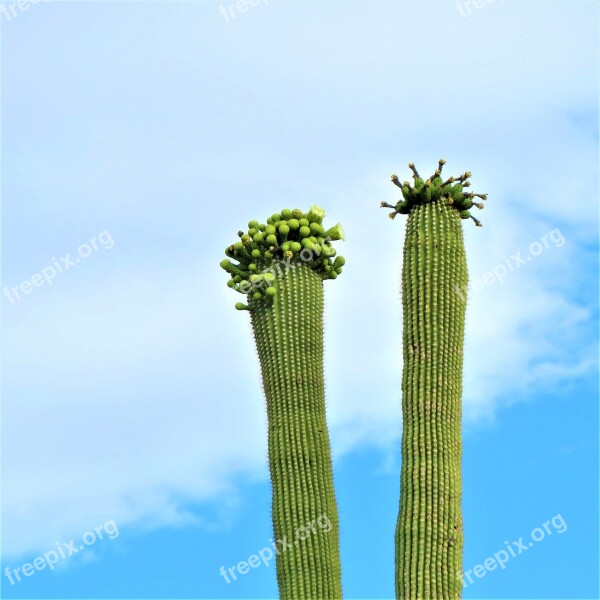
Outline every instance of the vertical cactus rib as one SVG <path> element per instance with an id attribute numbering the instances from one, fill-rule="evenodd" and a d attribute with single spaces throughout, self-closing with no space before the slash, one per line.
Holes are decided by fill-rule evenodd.
<path id="1" fill-rule="evenodd" d="M 462 366 L 466 299 L 454 290 L 467 288 L 468 277 L 461 219 L 472 218 L 478 227 L 482 224 L 468 212 L 471 207 L 483 208 L 482 204 L 472 203 L 475 196 L 487 200 L 487 195 L 465 193 L 470 173 L 442 182 L 441 171 L 445 161 L 441 160 L 435 173 L 427 180 L 422 179 L 412 164 L 414 187 L 407 180 L 402 185 L 395 174 L 391 181 L 402 189 L 402 199 L 395 205 L 380 203 L 384 207 L 394 208 L 391 218 L 399 214 L 408 215 L 403 253 L 402 287 L 403 339 L 402 411 L 403 415 L 401 486 L 400 504 L 395 536 L 396 556 L 396 597 L 406 599 L 457 599 L 461 597 L 461 581 L 463 540 L 461 505 L 462 484 L 461 471 Z"/>
<path id="2" fill-rule="evenodd" d="M 279 425 L 279 436 L 270 429 L 268 449 L 273 489 L 273 518 L 276 540 L 286 537 L 295 544 L 295 548 L 280 553 L 277 559 L 277 572 L 281 598 L 341 598 L 339 552 L 333 539 L 338 537 L 337 508 L 333 491 L 333 478 L 329 440 L 321 434 L 327 430 L 322 372 L 323 341 L 322 332 L 323 291 L 321 278 L 306 265 L 297 264 L 278 277 L 278 289 L 273 308 L 263 306 L 251 313 L 259 356 L 271 355 L 271 360 L 261 364 L 266 398 L 273 422 Z M 318 529 L 301 542 L 294 536 L 300 527 L 310 528 L 309 524 L 324 514 L 334 526 L 328 533 Z M 272 352 L 272 348 L 282 348 L 281 352 Z M 274 336 L 264 335 L 274 331 Z"/>
<path id="3" fill-rule="evenodd" d="M 323 364 L 323 280 L 336 278 L 342 271 L 343 257 L 333 258 L 336 253 L 330 243 L 345 237 L 339 224 L 326 232 L 321 224 L 325 212 L 314 205 L 307 213 L 286 209 L 268 219 L 266 226 L 251 220 L 248 234 L 240 233 L 241 242 L 227 248 L 226 255 L 239 260 L 239 265 L 224 260 L 221 265 L 231 276 L 229 286 L 248 296 L 248 304 L 238 304 L 236 308 L 249 311 L 260 364 L 268 418 L 268 451 L 272 490 L 272 515 L 276 554 L 276 567 L 280 599 L 337 599 L 342 598 L 338 514 L 334 488 L 331 454 L 326 418 Z"/>

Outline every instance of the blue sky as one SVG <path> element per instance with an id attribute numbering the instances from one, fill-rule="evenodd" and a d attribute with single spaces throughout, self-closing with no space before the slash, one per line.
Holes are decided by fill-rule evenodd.
<path id="1" fill-rule="evenodd" d="M 393 597 L 393 537 L 399 492 L 401 333 L 399 286 L 403 237 L 403 220 L 390 221 L 378 205 L 398 199 L 389 174 L 408 178 L 408 161 L 429 172 L 443 156 L 449 173 L 473 172 L 473 189 L 489 193 L 480 228 L 464 226 L 471 280 L 466 331 L 464 391 L 464 471 L 465 571 L 549 523 L 541 541 L 465 586 L 464 598 L 598 598 L 598 202 L 598 8 L 595 2 L 385 2 L 261 2 L 243 11 L 218 2 L 41 2 L 2 16 L 3 354 L 3 516 L 1 593 L 5 598 L 271 598 L 277 595 L 274 567 L 261 566 L 228 585 L 218 573 L 269 544 L 271 527 L 264 402 L 248 316 L 233 309 L 235 299 L 218 264 L 239 227 L 286 207 L 325 206 L 329 223 L 342 222 L 347 238 L 341 251 L 348 262 L 342 277 L 326 284 L 326 370 L 328 407 L 340 517 L 344 591 L 347 599 Z M 4 574 L 73 540 L 90 540 L 83 550 L 11 584 Z M 104 525 L 103 540 L 92 532 Z"/>

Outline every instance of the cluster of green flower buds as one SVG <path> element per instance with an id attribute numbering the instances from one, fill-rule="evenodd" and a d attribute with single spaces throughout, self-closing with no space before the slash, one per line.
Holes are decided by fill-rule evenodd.
<path id="1" fill-rule="evenodd" d="M 413 163 L 408 165 L 413 174 L 414 187 L 408 181 L 400 182 L 396 173 L 391 176 L 392 182 L 401 189 L 403 198 L 395 206 L 382 201 L 380 206 L 395 209 L 389 216 L 393 219 L 398 214 L 409 214 L 412 208 L 418 205 L 442 200 L 458 210 L 462 219 L 472 218 L 476 225 L 480 227 L 482 223 L 470 214 L 470 209 L 475 206 L 479 209 L 483 209 L 484 205 L 474 201 L 476 197 L 487 201 L 487 194 L 477 194 L 464 191 L 470 184 L 471 173 L 467 171 L 458 177 L 449 177 L 445 182 L 441 175 L 443 166 L 446 161 L 440 158 L 437 170 L 426 180 L 420 177 Z"/>
<path id="2" fill-rule="evenodd" d="M 345 261 L 343 257 L 336 255 L 336 250 L 332 247 L 331 242 L 346 239 L 340 223 L 327 230 L 321 225 L 326 212 L 314 204 L 307 213 L 297 209 L 285 209 L 269 217 L 265 224 L 250 220 L 247 232 L 238 231 L 240 240 L 224 249 L 227 257 L 219 265 L 232 276 L 226 284 L 231 288 L 249 297 L 249 306 L 242 303 L 236 303 L 237 310 L 249 310 L 257 302 L 271 303 L 277 292 L 276 276 L 297 263 L 305 263 L 324 279 L 335 279 L 342 271 Z M 237 264 L 228 259 L 237 260 Z"/>

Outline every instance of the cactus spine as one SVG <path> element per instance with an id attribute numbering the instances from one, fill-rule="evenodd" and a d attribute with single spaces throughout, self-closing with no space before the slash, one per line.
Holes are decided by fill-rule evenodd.
<path id="1" fill-rule="evenodd" d="M 248 295 L 250 302 L 235 307 L 249 310 L 260 363 L 268 417 L 268 450 L 272 489 L 272 510 L 279 592 L 282 599 L 302 599 L 309 598 L 336 599 L 342 597 L 337 505 L 335 498 L 330 444 L 326 420 L 323 365 L 323 280 L 337 277 L 342 272 L 343 257 L 336 257 L 330 242 L 344 237 L 339 225 L 327 231 L 321 226 L 324 210 L 313 206 L 308 213 L 285 210 L 269 219 L 266 226 L 250 221 L 250 230 L 264 231 L 272 239 L 259 235 L 250 242 L 240 234 L 247 247 L 225 251 L 240 261 L 239 266 L 224 261 L 221 266 L 231 274 L 235 289 Z M 316 525 L 317 520 L 331 524 L 328 530 Z M 243 280 L 251 283 L 251 289 L 239 289 Z"/>
<path id="2" fill-rule="evenodd" d="M 486 199 L 486 195 L 465 193 L 463 189 L 469 186 L 470 173 L 443 181 L 440 174 L 445 161 L 440 160 L 438 170 L 424 182 L 412 164 L 414 187 L 406 181 L 402 185 L 394 174 L 391 181 L 402 189 L 403 199 L 395 206 L 381 204 L 395 209 L 390 218 L 399 214 L 408 214 L 404 247 L 402 280 L 403 334 L 402 410 L 403 414 L 401 485 L 400 505 L 395 537 L 396 555 L 396 598 L 455 599 L 461 597 L 463 533 L 461 507 L 461 408 L 463 347 L 466 298 L 456 290 L 467 290 L 468 277 L 461 219 L 472 218 L 479 227 L 480 222 L 469 214 L 475 196 Z"/>

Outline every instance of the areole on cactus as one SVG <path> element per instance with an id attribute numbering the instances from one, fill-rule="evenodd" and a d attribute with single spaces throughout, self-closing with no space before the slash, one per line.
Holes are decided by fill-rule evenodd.
<path id="1" fill-rule="evenodd" d="M 321 225 L 326 212 L 316 205 L 306 211 L 285 209 L 263 222 L 249 221 L 247 233 L 239 232 L 240 240 L 226 249 L 226 256 L 239 262 L 224 261 L 220 264 L 231 276 L 228 285 L 248 297 L 247 304 L 237 303 L 236 308 L 249 311 L 258 352 L 267 407 L 269 465 L 272 484 L 272 515 L 275 540 L 295 540 L 293 548 L 276 554 L 276 565 L 280 597 L 287 599 L 321 598 L 337 599 L 342 597 L 338 514 L 334 488 L 330 443 L 326 420 L 323 363 L 323 280 L 338 278 L 345 262 L 332 246 L 333 241 L 345 239 L 340 224 L 327 230 Z M 294 538 L 295 531 L 309 527 L 312 522 L 313 529 L 308 538 L 301 541 Z M 326 517 L 333 525 L 327 532 L 314 528 L 315 521 Z"/>
<path id="2" fill-rule="evenodd" d="M 408 214 L 403 255 L 402 283 L 403 339 L 402 409 L 403 415 L 401 485 L 400 504 L 395 536 L 396 558 L 396 598 L 461 598 L 461 586 L 463 537 L 461 503 L 461 413 L 463 349 L 466 298 L 456 289 L 467 290 L 468 276 L 461 220 L 472 218 L 478 227 L 482 224 L 468 212 L 474 206 L 481 209 L 483 205 L 472 201 L 477 197 L 486 200 L 486 195 L 463 192 L 469 185 L 470 172 L 443 180 L 441 175 L 444 162 L 442 158 L 433 176 L 423 180 L 411 162 L 414 186 L 392 174 L 392 182 L 401 188 L 403 197 L 395 206 L 382 201 L 381 206 L 395 209 L 390 215 Z"/>

